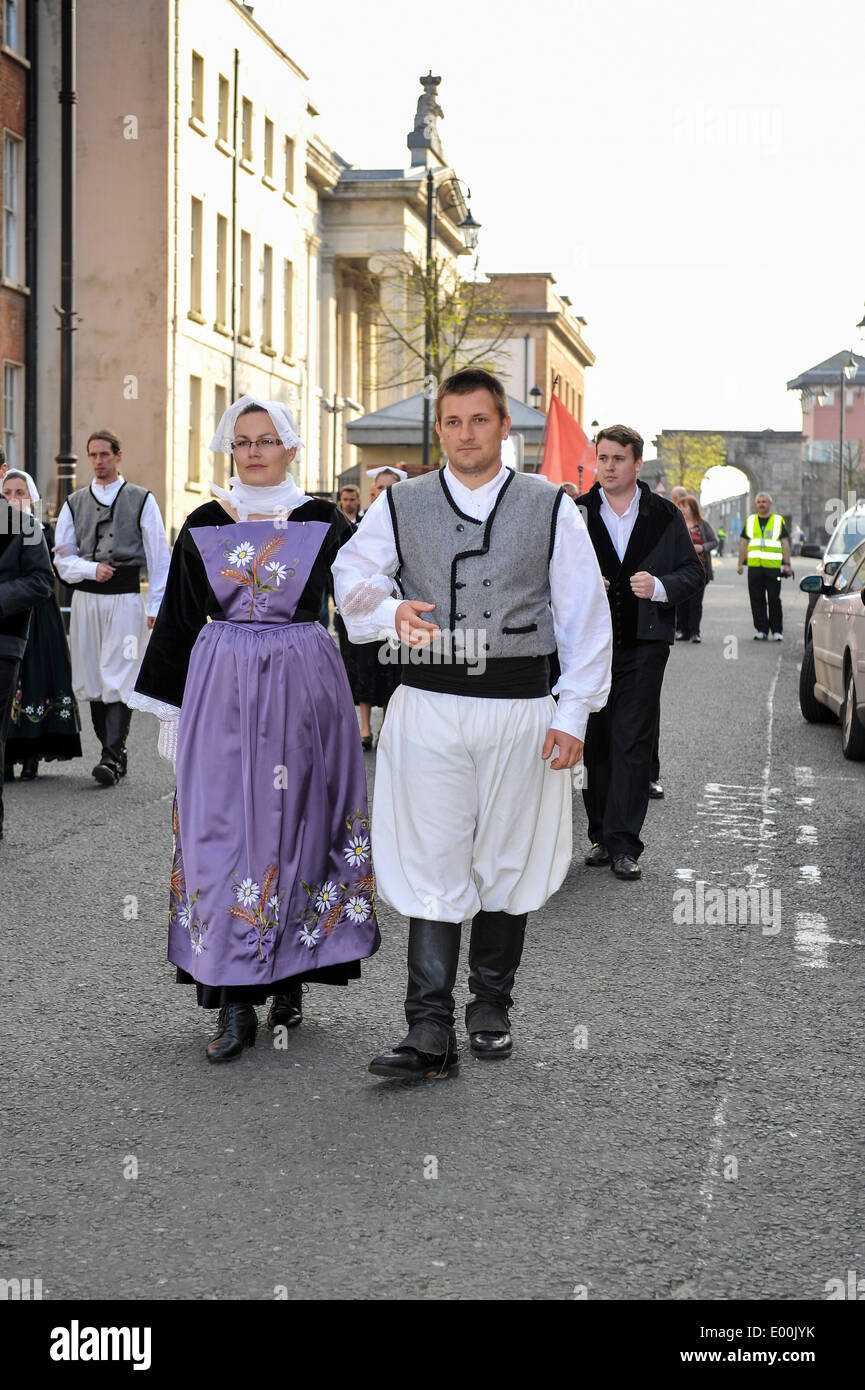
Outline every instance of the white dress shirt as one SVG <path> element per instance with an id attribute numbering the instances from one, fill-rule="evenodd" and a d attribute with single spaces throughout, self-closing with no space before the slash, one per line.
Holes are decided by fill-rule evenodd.
<path id="1" fill-rule="evenodd" d="M 560 502 L 553 552 L 549 567 L 551 603 L 561 675 L 554 689 L 560 700 L 550 726 L 583 740 L 589 714 L 604 707 L 610 690 L 612 635 L 609 605 L 594 550 L 584 522 L 573 501 L 565 495 Z M 340 550 L 332 566 L 337 607 L 355 585 L 378 576 L 393 577 L 400 565 L 387 498 L 382 494 L 371 504 L 356 534 Z M 492 480 L 473 490 L 460 482 L 447 464 L 444 471 L 445 482 L 456 506 L 467 515 L 484 522 L 487 518 L 510 471 L 504 464 Z M 344 618 L 350 641 L 359 643 L 383 639 L 384 634 L 395 634 L 395 615 L 402 598 L 386 596 L 371 613 Z M 543 480 L 537 486 L 550 486 Z"/>
<path id="2" fill-rule="evenodd" d="M 623 560 L 639 512 L 640 490 L 635 484 L 635 492 L 625 512 L 620 514 L 615 511 L 602 488 L 600 490 L 601 499 L 600 514 L 620 561 Z M 667 604 L 668 600 L 664 587 L 659 579 L 655 577 L 652 601 Z"/>
<path id="3" fill-rule="evenodd" d="M 170 554 L 162 517 L 152 492 L 147 498 L 141 516 L 141 528 L 149 582 L 146 603 L 147 617 L 155 617 L 161 604 L 170 564 Z M 75 584 L 85 580 L 95 580 L 98 562 L 86 560 L 79 555 L 72 514 L 67 502 L 63 504 L 57 520 L 55 531 L 55 562 L 58 573 L 67 584 Z M 102 484 L 95 480 L 90 485 L 93 495 L 100 504 L 110 507 L 125 481 L 121 474 L 113 483 Z"/>

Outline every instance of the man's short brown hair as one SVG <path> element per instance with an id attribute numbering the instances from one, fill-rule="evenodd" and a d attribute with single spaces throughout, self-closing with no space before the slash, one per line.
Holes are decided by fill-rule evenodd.
<path id="1" fill-rule="evenodd" d="M 631 445 L 635 462 L 641 460 L 643 456 L 644 441 L 642 436 L 635 430 L 625 425 L 616 425 L 602 429 L 598 432 L 595 438 L 596 452 L 598 445 L 602 439 L 609 439 L 623 446 Z"/>
<path id="2" fill-rule="evenodd" d="M 340 487 L 338 495 L 341 496 L 346 492 L 353 493 L 359 497 L 361 496 L 359 487 L 353 484 L 345 484 Z"/>
<path id="3" fill-rule="evenodd" d="M 444 380 L 438 390 L 435 400 L 435 420 L 441 424 L 441 403 L 444 397 L 449 394 L 466 395 L 481 389 L 487 390 L 490 394 L 501 420 L 505 420 L 509 415 L 507 395 L 503 384 L 494 374 L 479 368 L 466 368 L 455 373 Z"/>
<path id="4" fill-rule="evenodd" d="M 96 429 L 89 436 L 87 442 L 87 449 L 89 450 L 89 444 L 95 440 L 103 440 L 111 445 L 112 451 L 115 455 L 119 454 L 121 450 L 121 444 L 119 439 L 110 429 Z"/>

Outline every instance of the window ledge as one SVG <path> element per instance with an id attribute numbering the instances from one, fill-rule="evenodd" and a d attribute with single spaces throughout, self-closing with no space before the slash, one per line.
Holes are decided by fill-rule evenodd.
<path id="1" fill-rule="evenodd" d="M 275 191 L 277 186 L 274 180 L 269 175 L 263 175 L 261 180 L 263 184 L 271 190 Z"/>
<path id="2" fill-rule="evenodd" d="M 203 136 L 207 136 L 207 130 L 202 120 L 198 117 L 193 115 L 188 118 L 188 125 L 199 134 Z"/>
<path id="3" fill-rule="evenodd" d="M 187 479 L 185 486 L 185 490 L 200 493 L 204 491 L 204 485 L 199 481 L 195 481 Z"/>
<path id="4" fill-rule="evenodd" d="M 229 157 L 233 157 L 234 151 L 232 147 L 225 141 L 221 137 L 217 137 L 215 141 L 216 147 L 224 154 Z"/>
<path id="5" fill-rule="evenodd" d="M 31 63 L 25 56 L 6 44 L 0 44 L 0 53 L 8 57 L 20 65 L 28 71 L 31 67 Z"/>
<path id="6" fill-rule="evenodd" d="M 283 199 L 293 207 L 297 207 L 297 203 L 294 194 L 287 191 L 283 191 Z"/>
<path id="7" fill-rule="evenodd" d="M 240 167 L 251 174 L 255 172 L 254 166 L 251 161 L 244 157 L 239 160 Z"/>
<path id="8" fill-rule="evenodd" d="M 268 357 L 276 358 L 278 354 L 276 349 L 272 345 L 263 343 L 261 346 L 261 352 Z"/>
<path id="9" fill-rule="evenodd" d="M 293 367 L 297 365 L 297 360 L 295 356 L 284 354 L 281 359 L 283 363 L 288 366 Z"/>
<path id="10" fill-rule="evenodd" d="M 231 337 L 232 335 L 230 327 L 220 322 L 214 322 L 213 327 L 214 331 L 226 337 Z"/>
<path id="11" fill-rule="evenodd" d="M 187 318 L 200 325 L 205 325 L 207 321 L 201 313 L 195 310 L 190 309 L 187 313 Z"/>
<path id="12" fill-rule="evenodd" d="M 243 345 L 249 347 L 255 347 L 254 341 L 251 336 L 244 334 L 238 334 L 238 342 Z"/>
<path id="13" fill-rule="evenodd" d="M 29 287 L 4 276 L 0 278 L 0 287 L 14 291 L 26 296 L 29 296 L 31 292 Z"/>

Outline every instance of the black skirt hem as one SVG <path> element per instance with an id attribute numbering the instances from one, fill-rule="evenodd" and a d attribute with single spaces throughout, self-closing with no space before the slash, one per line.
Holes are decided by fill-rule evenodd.
<path id="1" fill-rule="evenodd" d="M 228 985 L 224 986 L 203 984 L 181 968 L 176 966 L 176 984 L 195 985 L 198 1006 L 207 1009 L 219 1009 L 230 1003 L 249 1003 L 260 1006 L 276 994 L 285 993 L 302 983 L 315 983 L 346 986 L 350 980 L 361 978 L 361 961 L 356 960 L 309 971 L 263 985 Z"/>

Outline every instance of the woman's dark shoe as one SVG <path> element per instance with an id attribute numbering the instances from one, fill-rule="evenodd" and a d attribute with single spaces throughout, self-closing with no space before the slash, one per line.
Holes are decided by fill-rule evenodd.
<path id="1" fill-rule="evenodd" d="M 38 766 L 39 760 L 36 758 L 29 758 L 24 761 L 20 776 L 20 780 L 34 780 L 38 774 Z"/>
<path id="2" fill-rule="evenodd" d="M 251 1004 L 231 1003 L 220 1008 L 216 1035 L 207 1044 L 206 1053 L 208 1061 L 218 1063 L 230 1061 L 241 1054 L 244 1048 L 254 1046 L 257 1029 L 257 1016 L 254 1008 Z"/>
<path id="3" fill-rule="evenodd" d="M 365 735 L 363 735 L 361 739 L 362 747 L 365 751 L 371 750 L 373 743 L 372 733 Z"/>
<path id="4" fill-rule="evenodd" d="M 302 986 L 298 985 L 295 989 L 283 994 L 275 995 L 267 1016 L 266 1025 L 268 1029 L 272 1031 L 279 1027 L 292 1028 L 298 1026 L 302 1021 Z"/>
<path id="5" fill-rule="evenodd" d="M 431 1054 L 406 1046 L 399 1046 L 373 1059 L 367 1068 L 372 1074 L 390 1079 L 410 1081 L 428 1078 L 438 1079 L 458 1074 L 459 1058 L 455 1037 L 449 1041 L 446 1053 L 439 1055 Z"/>

